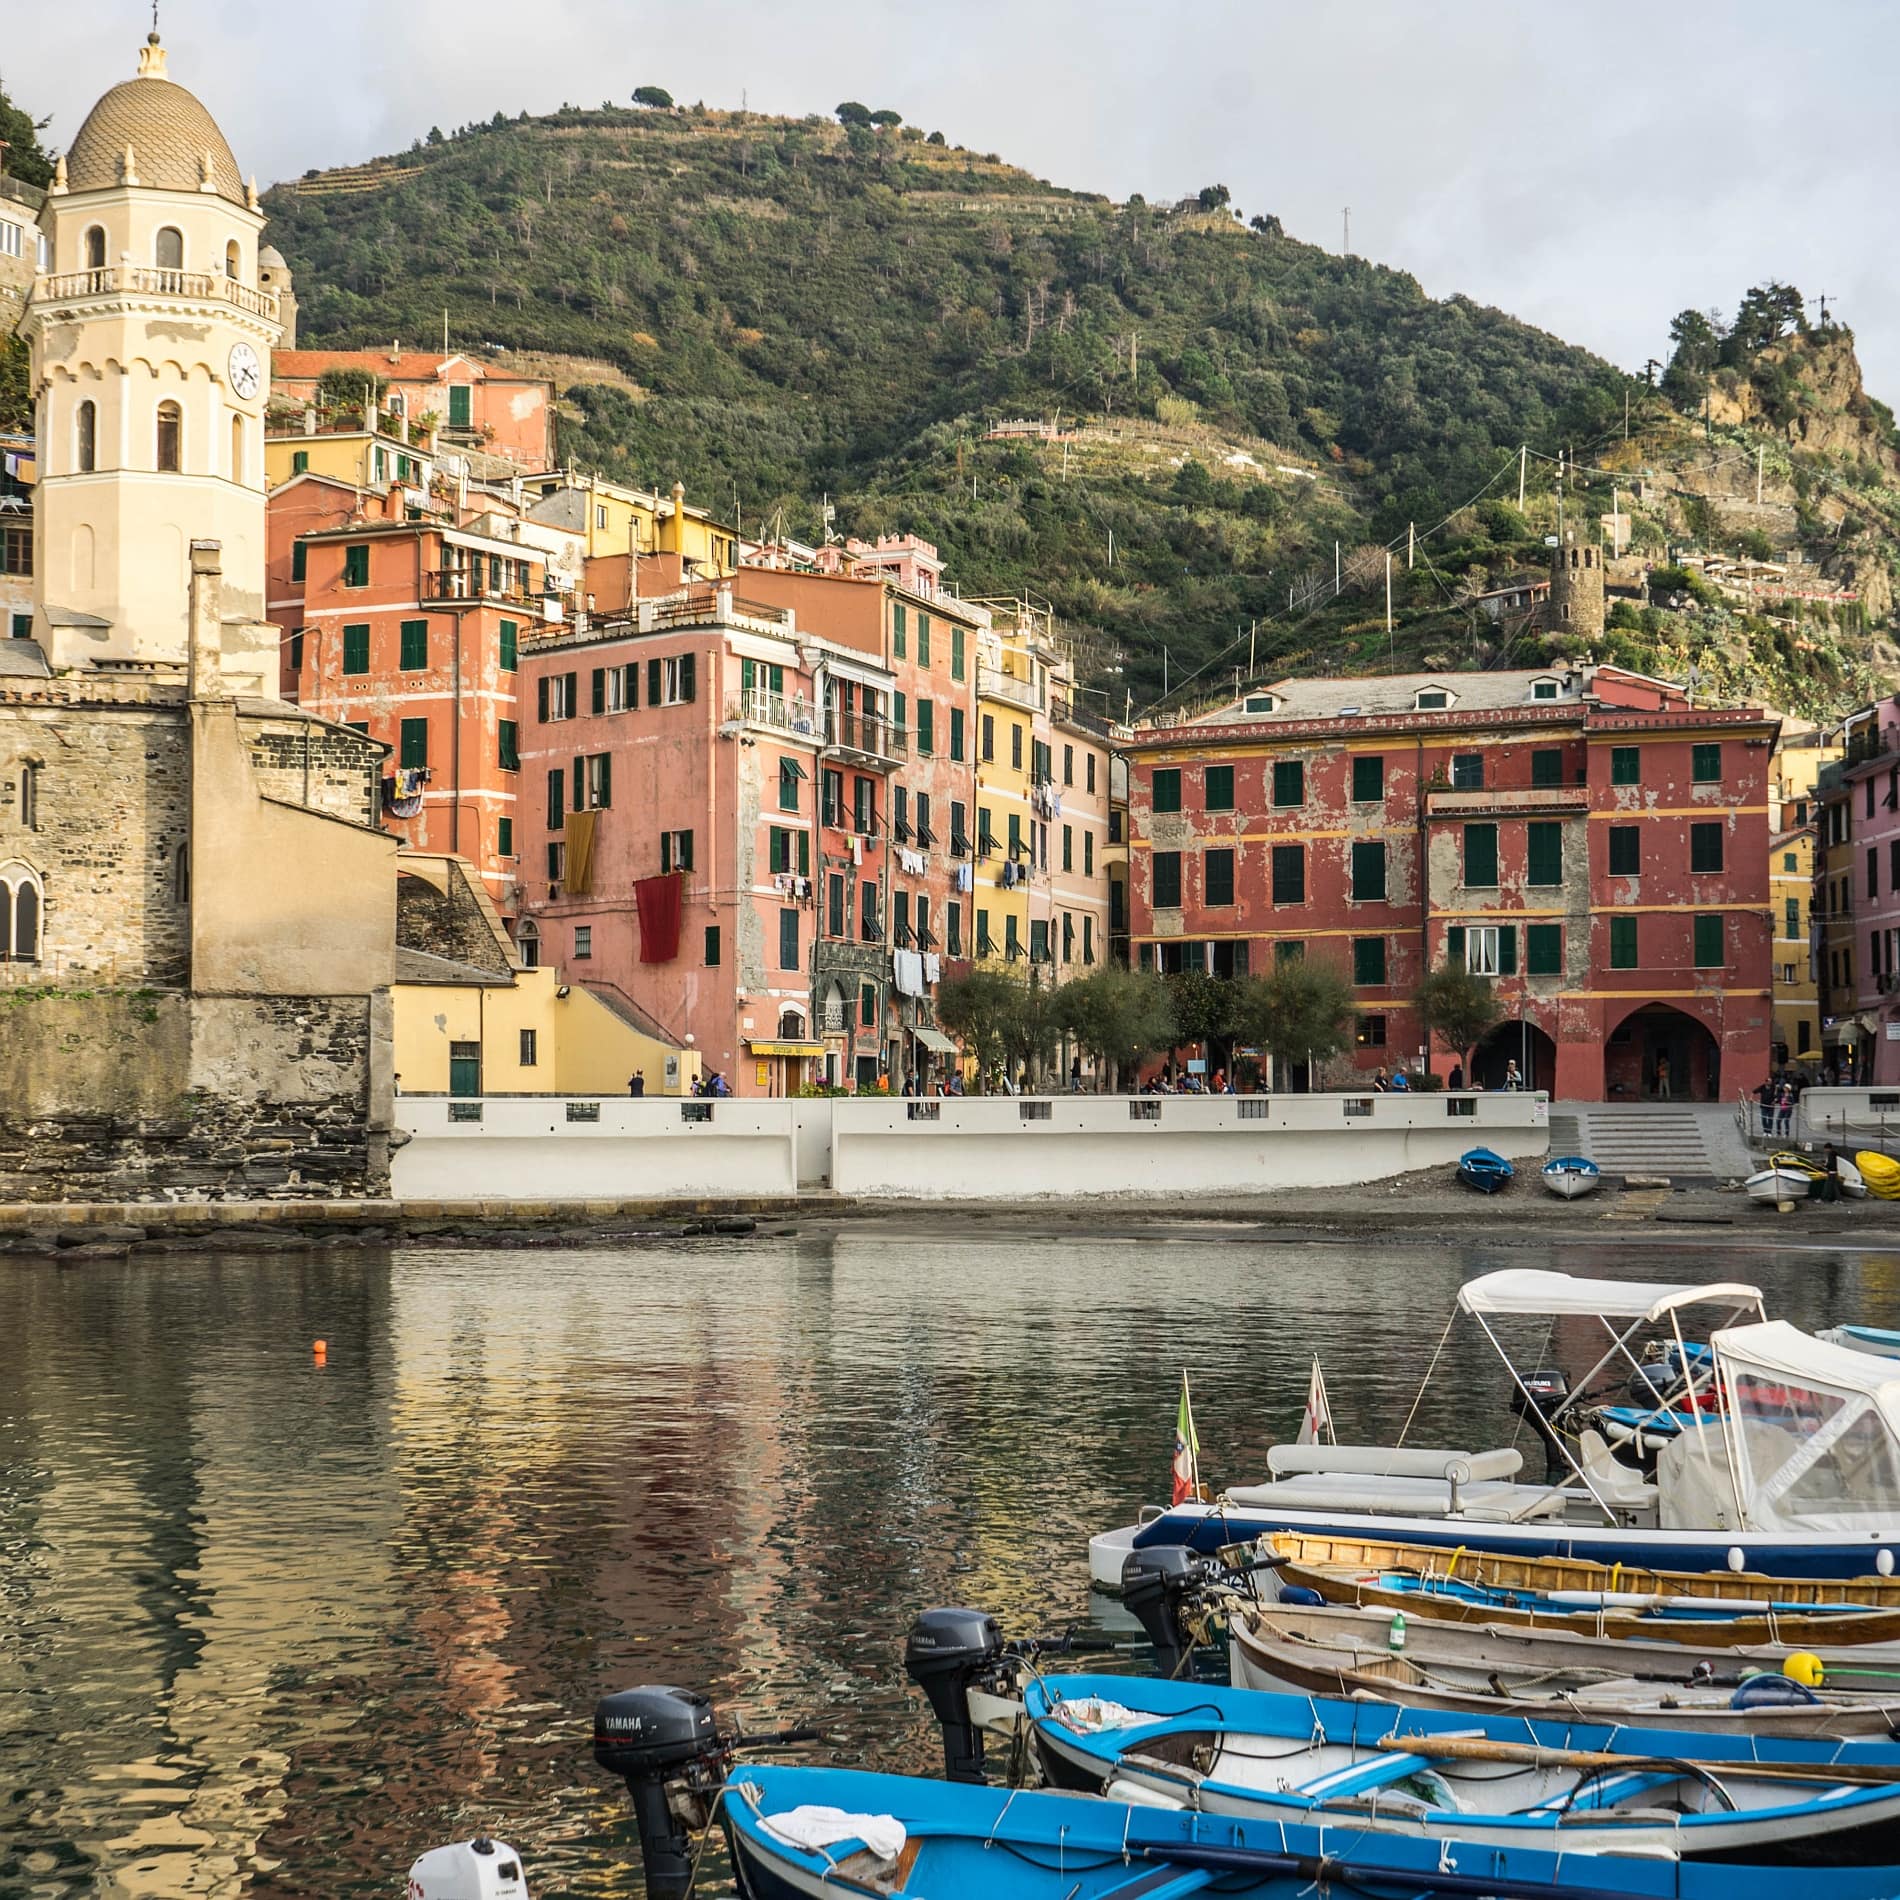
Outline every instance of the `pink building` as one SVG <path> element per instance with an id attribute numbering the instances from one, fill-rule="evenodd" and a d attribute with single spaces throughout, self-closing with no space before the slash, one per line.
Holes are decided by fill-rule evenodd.
<path id="1" fill-rule="evenodd" d="M 1828 985 L 1825 1008 L 1836 1029 L 1827 1039 L 1854 1050 L 1854 1072 L 1860 1080 L 1878 1085 L 1900 1083 L 1900 705 L 1888 697 L 1851 716 L 1843 728 L 1845 754 L 1839 768 L 1823 768 L 1822 786 L 1838 771 L 1840 789 L 1831 802 L 1845 805 L 1845 824 L 1835 823 L 1853 842 L 1852 889 L 1836 911 L 1851 917 L 1855 955 L 1842 961 L 1838 974 L 1848 980 Z"/>
<path id="2" fill-rule="evenodd" d="M 813 1019 L 812 974 L 826 852 L 852 869 L 852 917 L 873 920 L 867 947 L 880 970 L 889 964 L 883 936 L 880 737 L 888 724 L 892 678 L 873 661 L 800 628 L 792 611 L 740 600 L 727 583 L 639 601 L 633 615 L 531 638 L 521 647 L 522 940 L 524 951 L 634 1005 L 742 1095 L 782 1095 L 841 1070 L 848 1042 Z"/>

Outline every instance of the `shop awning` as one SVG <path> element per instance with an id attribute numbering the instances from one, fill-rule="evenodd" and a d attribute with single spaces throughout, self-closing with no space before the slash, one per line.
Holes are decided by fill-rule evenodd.
<path id="1" fill-rule="evenodd" d="M 749 1039 L 747 1045 L 753 1056 L 819 1057 L 826 1053 L 825 1044 L 817 1041 Z"/>
<path id="2" fill-rule="evenodd" d="M 954 1055 L 959 1053 L 955 1042 L 938 1030 L 930 1027 L 917 1027 L 912 1032 L 916 1040 L 927 1049 L 939 1054 Z"/>

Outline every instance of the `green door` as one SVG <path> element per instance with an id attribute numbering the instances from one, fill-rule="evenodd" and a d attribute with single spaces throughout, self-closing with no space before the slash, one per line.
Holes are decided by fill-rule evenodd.
<path id="1" fill-rule="evenodd" d="M 478 1097 L 481 1093 L 481 1048 L 478 1042 L 452 1042 L 450 1053 L 450 1073 L 449 1092 L 452 1097 Z"/>
<path id="2" fill-rule="evenodd" d="M 451 385 L 449 391 L 449 425 L 453 428 L 466 430 L 471 426 L 472 416 L 471 387 L 467 385 Z"/>

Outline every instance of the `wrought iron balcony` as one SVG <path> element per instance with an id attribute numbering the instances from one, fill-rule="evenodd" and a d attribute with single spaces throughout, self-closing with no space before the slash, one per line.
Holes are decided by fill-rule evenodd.
<path id="1" fill-rule="evenodd" d="M 906 729 L 877 714 L 831 708 L 826 713 L 825 742 L 829 749 L 848 753 L 868 763 L 885 764 L 898 762 L 909 756 L 909 737 Z"/>

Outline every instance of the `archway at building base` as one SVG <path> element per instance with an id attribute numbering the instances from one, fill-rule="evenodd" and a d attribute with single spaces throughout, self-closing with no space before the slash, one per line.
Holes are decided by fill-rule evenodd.
<path id="1" fill-rule="evenodd" d="M 1532 1021 L 1504 1021 L 1494 1026 L 1474 1049 L 1466 1083 L 1475 1088 L 1494 1090 L 1504 1088 L 1510 1062 L 1515 1062 L 1524 1088 L 1556 1093 L 1556 1046 L 1551 1036 Z"/>
<path id="2" fill-rule="evenodd" d="M 1653 1002 L 1634 1010 L 1610 1031 L 1604 1054 L 1604 1099 L 1613 1102 L 1643 1100 L 1712 1101 L 1721 1100 L 1720 1046 L 1714 1034 L 1699 1019 L 1668 1005 Z"/>

